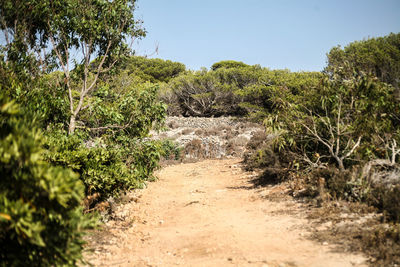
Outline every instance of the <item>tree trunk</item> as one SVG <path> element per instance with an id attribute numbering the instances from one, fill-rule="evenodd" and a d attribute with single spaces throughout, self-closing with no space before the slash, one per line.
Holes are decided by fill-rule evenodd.
<path id="1" fill-rule="evenodd" d="M 69 129 L 69 133 L 68 131 L 69 135 L 70 135 L 74 133 L 76 126 L 76 117 L 73 113 L 70 118 Z"/>
<path id="2" fill-rule="evenodd" d="M 340 171 L 344 171 L 345 170 L 344 166 L 343 161 L 342 159 L 337 159 L 338 165 Z"/>

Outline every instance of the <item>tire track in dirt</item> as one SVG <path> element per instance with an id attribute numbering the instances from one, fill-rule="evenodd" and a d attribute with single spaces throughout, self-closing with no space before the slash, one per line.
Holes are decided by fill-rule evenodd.
<path id="1" fill-rule="evenodd" d="M 335 247 L 316 243 L 307 239 L 307 231 L 308 223 L 305 217 L 306 208 L 292 200 L 270 201 L 265 198 L 272 191 L 280 190 L 279 186 L 258 189 L 253 187 L 250 181 L 251 174 L 241 171 L 239 158 L 225 160 L 207 160 L 200 162 L 170 166 L 158 171 L 159 181 L 149 184 L 148 188 L 132 192 L 127 201 L 115 208 L 114 220 L 107 222 L 103 230 L 91 237 L 89 247 L 94 248 L 94 253 L 86 255 L 86 259 L 96 266 L 275 266 L 362 266 L 365 259 L 362 255 L 335 253 Z"/>

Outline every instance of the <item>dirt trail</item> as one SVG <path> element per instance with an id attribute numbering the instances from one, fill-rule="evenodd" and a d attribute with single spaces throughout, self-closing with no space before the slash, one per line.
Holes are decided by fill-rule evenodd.
<path id="1" fill-rule="evenodd" d="M 308 241 L 307 222 L 305 215 L 306 210 L 301 204 L 288 200 L 270 202 L 266 196 L 280 187 L 272 187 L 260 189 L 254 189 L 249 181 L 251 174 L 243 172 L 240 168 L 238 159 L 227 160 L 208 160 L 201 162 L 166 167 L 158 172 L 159 180 L 131 196 L 130 201 L 118 207 L 115 214 L 117 218 L 107 223 L 101 238 L 93 239 L 90 245 L 96 249 L 94 253 L 87 256 L 88 260 L 96 266 L 281 266 L 364 266 L 364 258 L 360 255 L 335 253 L 335 246 Z"/>

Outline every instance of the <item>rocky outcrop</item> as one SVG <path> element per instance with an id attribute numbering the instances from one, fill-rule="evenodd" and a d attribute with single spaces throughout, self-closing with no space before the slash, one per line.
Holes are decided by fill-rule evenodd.
<path id="1" fill-rule="evenodd" d="M 169 139 L 175 141 L 182 147 L 185 158 L 214 158 L 237 157 L 241 157 L 246 150 L 246 145 L 256 133 L 265 131 L 263 126 L 259 124 L 243 121 L 230 117 L 205 118 L 199 117 L 168 117 L 166 120 L 166 130 L 159 132 L 151 132 L 152 138 L 157 140 L 162 139 Z"/>

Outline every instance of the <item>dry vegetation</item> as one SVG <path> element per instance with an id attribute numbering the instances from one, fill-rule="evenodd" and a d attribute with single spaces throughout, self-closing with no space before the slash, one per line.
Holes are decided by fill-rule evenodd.
<path id="1" fill-rule="evenodd" d="M 180 156 L 178 161 L 191 161 L 210 158 L 219 158 L 240 157 L 247 151 L 247 144 L 254 135 L 258 135 L 264 131 L 262 125 L 255 123 L 251 123 L 230 117 L 208 118 L 199 117 L 195 118 L 191 117 L 187 118 L 183 117 L 168 117 L 166 123 L 167 129 L 159 133 L 153 132 L 153 140 L 166 139 L 175 143 L 180 150 Z"/>
<path id="2" fill-rule="evenodd" d="M 287 170 L 280 165 L 281 160 L 276 152 L 271 147 L 266 136 L 260 132 L 248 142 L 244 160 L 246 169 L 261 172 L 253 181 L 254 186 L 261 186 L 280 185 L 281 190 L 265 195 L 269 200 L 278 201 L 290 197 L 308 205 L 308 217 L 310 224 L 309 230 L 313 233 L 310 238 L 324 244 L 336 244 L 338 251 L 364 252 L 369 258 L 368 263 L 372 266 L 397 266 L 400 262 L 400 229 L 399 224 L 393 222 L 393 218 L 380 208 L 372 206 L 370 202 L 360 202 L 355 199 L 344 201 L 343 194 L 346 190 L 346 182 L 351 172 L 340 172 L 335 168 L 328 169 L 324 168 L 314 170 L 307 175 Z M 379 185 L 368 195 L 369 199 L 376 201 L 383 197 L 386 209 L 393 209 L 396 215 L 399 208 L 398 194 L 390 179 L 385 179 L 386 186 Z M 392 165 L 368 170 L 371 177 L 394 177 L 393 173 L 397 173 L 398 169 Z M 387 190 L 392 190 L 393 194 L 388 194 Z M 260 148 L 263 154 L 260 156 Z"/>

